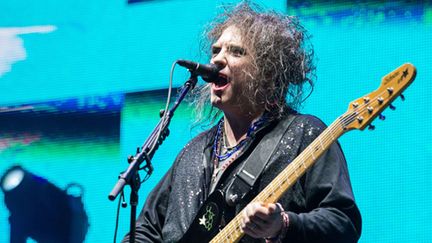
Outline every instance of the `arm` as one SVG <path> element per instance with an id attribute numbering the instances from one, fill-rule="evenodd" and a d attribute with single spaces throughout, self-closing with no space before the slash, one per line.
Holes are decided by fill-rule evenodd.
<path id="1" fill-rule="evenodd" d="M 282 235 L 285 242 L 357 242 L 361 232 L 361 217 L 354 200 L 345 159 L 343 154 L 338 144 L 334 143 L 301 178 L 279 201 L 282 207 L 278 211 L 275 204 L 263 205 L 249 205 L 246 211 L 248 212 L 243 222 L 243 230 L 249 235 L 255 238 L 281 236 L 280 232 L 287 233 Z M 290 149 L 287 153 L 289 162 L 310 144 L 320 133 L 325 128 L 324 124 L 317 119 L 309 116 L 303 116 L 293 124 L 293 129 L 288 132 L 288 138 L 296 138 L 293 143 L 289 144 Z M 287 164 L 282 163 L 286 158 L 277 163 L 273 163 L 264 176 L 262 188 L 270 182 Z M 284 216 L 280 214 L 280 210 L 289 210 Z M 286 141 L 280 146 L 284 149 L 287 145 Z M 283 229 L 284 225 L 289 225 Z"/>
<path id="2" fill-rule="evenodd" d="M 298 243 L 303 242 L 308 243 L 319 242 L 344 243 L 357 242 L 360 236 L 361 228 L 361 218 L 353 197 L 350 183 L 345 161 L 342 152 L 337 144 L 334 144 L 330 150 L 320 158 L 312 168 L 307 173 L 301 183 L 304 191 L 305 212 L 298 213 L 290 211 L 284 213 L 284 206 L 277 204 L 251 203 L 245 209 L 242 224 L 243 231 L 254 238 L 273 238 L 270 242 L 294 242 Z"/>
<path id="3" fill-rule="evenodd" d="M 361 230 L 361 217 L 354 200 L 345 159 L 339 145 L 335 143 L 315 164 L 306 174 L 303 181 L 302 187 L 304 191 L 306 211 L 301 213 L 288 212 L 289 220 L 289 224 L 286 237 L 286 242 L 357 242 L 360 236 Z"/>

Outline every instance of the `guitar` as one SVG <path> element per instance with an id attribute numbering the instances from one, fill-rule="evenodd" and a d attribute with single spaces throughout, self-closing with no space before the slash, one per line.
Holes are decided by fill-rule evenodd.
<path id="1" fill-rule="evenodd" d="M 367 126 L 388 106 L 394 108 L 390 103 L 399 96 L 403 99 L 402 91 L 406 89 L 413 81 L 416 75 L 416 68 L 407 62 L 382 78 L 381 86 L 376 90 L 366 95 L 351 102 L 347 111 L 339 117 L 329 126 L 263 190 L 250 202 L 275 203 L 315 162 L 340 136 L 349 131 L 355 129 L 363 130 Z M 222 209 L 226 207 L 223 192 L 219 191 L 215 191 L 207 200 L 201 208 L 188 230 L 182 238 L 181 242 L 210 242 L 214 243 L 223 242 L 237 242 L 242 238 L 244 234 L 241 229 L 241 219 L 243 211 L 231 220 L 223 229 L 219 229 L 222 216 Z"/>

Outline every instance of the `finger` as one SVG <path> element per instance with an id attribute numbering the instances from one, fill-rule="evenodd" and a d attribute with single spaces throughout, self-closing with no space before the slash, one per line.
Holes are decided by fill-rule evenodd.
<path id="1" fill-rule="evenodd" d="M 254 203 L 249 205 L 244 209 L 243 217 L 241 219 L 241 226 L 245 233 L 248 233 L 253 236 L 254 236 L 258 235 L 256 234 L 263 231 L 267 225 L 267 223 L 255 215 L 258 209 L 259 211 L 262 206 L 258 203 Z"/>
<path id="2" fill-rule="evenodd" d="M 243 227 L 243 232 L 248 235 L 254 238 L 262 238 L 264 234 L 264 229 L 257 225 L 252 222 L 248 223 L 250 224 L 245 225 L 244 229 Z"/>
<path id="3" fill-rule="evenodd" d="M 270 221 L 265 220 L 257 216 L 252 216 L 248 219 L 250 219 L 249 223 L 255 226 L 255 228 L 260 229 L 258 230 L 265 229 L 270 223 Z"/>
<path id="4" fill-rule="evenodd" d="M 267 224 L 267 222 L 260 218 L 256 216 L 256 211 L 252 212 L 254 213 L 250 213 L 252 215 L 248 215 L 249 213 L 245 213 L 243 217 L 241 219 L 241 223 L 244 228 L 246 228 L 248 227 L 252 229 L 259 229 L 264 228 Z"/>
<path id="5" fill-rule="evenodd" d="M 245 209 L 246 213 L 248 217 L 253 216 L 260 207 L 262 207 L 260 203 L 252 203 L 248 205 L 247 205 Z"/>
<path id="6" fill-rule="evenodd" d="M 268 210 L 259 203 L 252 203 L 246 207 L 244 211 L 243 222 L 246 224 L 250 223 L 248 222 L 253 222 L 259 226 L 262 227 L 264 227 L 267 222 L 265 219 L 266 219 L 266 217 L 260 216 L 257 215 L 259 214 L 266 213 L 264 212 Z"/>
<path id="7" fill-rule="evenodd" d="M 275 204 L 273 204 L 265 207 L 263 206 L 256 209 L 253 216 L 256 218 L 258 218 L 262 221 L 266 222 L 271 221 L 275 218 L 279 216 L 278 213 L 280 212 Z"/>

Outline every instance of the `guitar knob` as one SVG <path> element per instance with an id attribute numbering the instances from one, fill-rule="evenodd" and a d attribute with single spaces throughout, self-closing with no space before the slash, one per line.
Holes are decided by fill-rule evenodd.
<path id="1" fill-rule="evenodd" d="M 239 198 L 237 194 L 230 194 L 229 197 L 229 204 L 231 205 L 235 205 L 238 201 Z"/>
<path id="2" fill-rule="evenodd" d="M 379 115 L 379 119 L 381 120 L 385 120 L 386 117 L 384 115 L 380 114 Z"/>
<path id="3" fill-rule="evenodd" d="M 391 104 L 390 103 L 389 107 L 391 110 L 395 110 L 397 108 Z"/>
<path id="4" fill-rule="evenodd" d="M 401 92 L 400 96 L 402 101 L 405 101 L 405 97 Z"/>
<path id="5" fill-rule="evenodd" d="M 371 124 L 368 126 L 368 130 L 372 131 L 375 130 L 375 126 Z"/>

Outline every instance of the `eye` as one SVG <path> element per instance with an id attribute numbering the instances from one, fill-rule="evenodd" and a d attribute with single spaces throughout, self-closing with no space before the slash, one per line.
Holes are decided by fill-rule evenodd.
<path id="1" fill-rule="evenodd" d="M 212 57 L 216 56 L 220 51 L 222 49 L 219 47 L 213 46 L 211 50 Z"/>
<path id="2" fill-rule="evenodd" d="M 232 54 L 237 57 L 244 56 L 246 54 L 246 50 L 244 48 L 237 46 L 231 46 L 229 49 Z"/>

